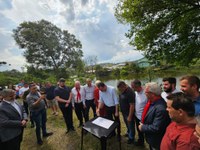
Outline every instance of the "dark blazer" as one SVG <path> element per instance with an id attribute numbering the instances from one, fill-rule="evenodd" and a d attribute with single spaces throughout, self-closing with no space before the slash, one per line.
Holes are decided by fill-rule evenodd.
<path id="1" fill-rule="evenodd" d="M 159 149 L 162 138 L 164 136 L 166 128 L 169 124 L 170 123 L 170 119 L 167 111 L 166 110 L 166 102 L 162 99 L 160 99 L 158 100 L 152 104 L 148 111 L 144 121 L 144 123 L 142 127 L 142 132 L 146 133 L 145 134 L 146 139 L 148 144 L 151 145 L 151 146 Z"/>
<path id="2" fill-rule="evenodd" d="M 0 140 L 1 142 L 5 142 L 10 140 L 18 136 L 23 133 L 23 127 L 21 126 L 21 122 L 23 119 L 27 120 L 27 116 L 24 110 L 23 106 L 16 102 L 19 107 L 21 111 L 22 116 L 20 116 L 20 115 L 16 109 L 10 104 L 4 101 L 3 100 L 0 104 Z"/>

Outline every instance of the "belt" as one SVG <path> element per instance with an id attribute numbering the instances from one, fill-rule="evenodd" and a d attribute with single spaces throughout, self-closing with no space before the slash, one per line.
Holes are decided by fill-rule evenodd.
<path id="1" fill-rule="evenodd" d="M 95 100 L 93 99 L 85 99 L 89 101 L 90 100 Z"/>

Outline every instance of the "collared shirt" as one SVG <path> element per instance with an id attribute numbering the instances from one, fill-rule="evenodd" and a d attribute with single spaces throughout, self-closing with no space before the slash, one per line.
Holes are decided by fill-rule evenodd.
<path id="1" fill-rule="evenodd" d="M 85 91 L 83 86 L 81 86 L 79 91 L 81 96 L 81 97 L 82 98 L 77 100 L 77 95 L 78 93 L 75 87 L 71 90 L 72 94 L 72 106 L 74 106 L 74 103 L 79 103 L 83 102 L 84 106 L 85 104 Z"/>
<path id="2" fill-rule="evenodd" d="M 25 91 L 29 90 L 29 87 L 25 88 L 26 87 L 23 87 L 19 89 L 19 95 L 23 95 Z"/>
<path id="3" fill-rule="evenodd" d="M 193 101 L 195 108 L 195 115 L 196 117 L 199 113 L 200 115 L 200 96 L 198 96 L 195 101 Z"/>
<path id="4" fill-rule="evenodd" d="M 198 150 L 200 149 L 200 145 L 198 142 L 198 140 L 193 133 L 194 133 L 195 129 L 195 124 L 190 124 L 180 125 L 176 124 L 178 123 L 172 122 L 167 128 L 164 136 L 161 143 L 160 149 L 163 150 Z"/>
<path id="5" fill-rule="evenodd" d="M 17 111 L 19 113 L 22 119 L 22 113 L 19 106 L 17 105 L 19 104 L 16 104 L 15 100 L 12 101 L 2 100 L 9 104 L 13 106 Z"/>
<path id="6" fill-rule="evenodd" d="M 148 101 L 146 96 L 144 90 L 143 90 L 139 92 L 135 91 L 136 96 L 134 97 L 136 98 L 135 103 L 135 115 L 140 121 L 142 116 L 143 110 L 147 102 Z"/>
<path id="7" fill-rule="evenodd" d="M 87 83 L 84 87 L 85 93 L 85 100 L 93 100 L 94 98 L 94 93 L 95 87 L 92 83 L 91 86 L 88 86 Z"/>
<path id="8" fill-rule="evenodd" d="M 107 86 L 107 90 L 105 92 L 101 92 L 100 90 L 100 102 L 104 103 L 105 105 L 109 107 L 118 105 L 119 103 L 119 102 L 116 92 L 115 88 L 110 86 Z"/>
<path id="9" fill-rule="evenodd" d="M 33 105 L 33 103 L 35 103 L 40 97 L 40 93 L 39 92 L 33 93 L 30 92 L 27 96 L 26 99 L 31 112 L 35 112 L 39 111 L 43 109 L 45 109 L 45 102 L 46 101 L 42 100 L 36 105 Z"/>
<path id="10" fill-rule="evenodd" d="M 181 91 L 178 90 L 176 89 L 170 93 L 168 93 L 164 91 L 161 93 L 161 97 L 166 101 L 167 101 L 167 97 L 169 94 L 173 94 Z"/>

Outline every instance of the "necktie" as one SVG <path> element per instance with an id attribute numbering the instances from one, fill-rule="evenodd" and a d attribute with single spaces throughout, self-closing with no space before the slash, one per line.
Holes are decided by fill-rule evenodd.
<path id="1" fill-rule="evenodd" d="M 149 109 L 151 104 L 149 99 L 147 103 L 145 106 L 143 111 L 142 116 L 141 122 L 144 123 L 144 120 Z"/>
<path id="2" fill-rule="evenodd" d="M 77 101 L 78 103 L 78 100 L 82 100 L 81 99 L 80 89 L 76 89 L 77 91 L 77 99 L 76 97 Z"/>

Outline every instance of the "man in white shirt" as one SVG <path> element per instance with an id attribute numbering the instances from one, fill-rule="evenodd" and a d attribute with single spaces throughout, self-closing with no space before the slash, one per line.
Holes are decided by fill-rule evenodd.
<path id="1" fill-rule="evenodd" d="M 176 87 L 176 78 L 172 77 L 166 77 L 168 78 L 163 78 L 163 90 L 165 90 L 161 93 L 161 97 L 166 101 L 167 101 L 167 98 L 166 97 L 171 94 L 174 93 L 181 92 L 177 90 Z"/>
<path id="2" fill-rule="evenodd" d="M 83 102 L 85 98 L 85 91 L 83 86 L 81 86 L 79 81 L 75 81 L 75 85 L 73 89 L 71 90 L 72 96 L 72 106 L 75 110 L 75 112 L 79 121 L 79 125 L 78 127 L 84 126 L 83 125 L 83 116 L 85 119 L 85 110 L 83 106 Z"/>
<path id="3" fill-rule="evenodd" d="M 148 101 L 143 88 L 142 89 L 141 82 L 139 80 L 135 80 L 131 82 L 131 86 L 132 88 L 135 92 L 135 117 L 136 127 L 138 134 L 138 139 L 135 143 L 136 146 L 143 146 L 144 144 L 144 133 L 141 132 L 138 127 L 141 121 L 142 114 L 145 106 L 147 102 Z"/>
<path id="4" fill-rule="evenodd" d="M 114 87 L 105 85 L 103 82 L 101 82 L 97 85 L 100 91 L 99 104 L 99 108 L 98 106 L 97 113 L 99 117 L 99 110 L 103 108 L 104 104 L 105 105 L 106 113 L 106 118 L 112 120 L 113 120 L 113 116 L 114 116 L 114 120 L 118 122 L 119 124 L 118 129 L 117 127 L 118 133 L 119 136 L 120 134 L 120 127 L 119 112 L 119 108 L 118 110 L 119 105 L 119 101 L 117 96 L 116 91 Z M 112 134 L 115 135 L 115 133 Z"/>
<path id="5" fill-rule="evenodd" d="M 21 99 L 25 91 L 29 90 L 29 86 L 28 83 L 24 83 L 24 85 L 21 89 L 20 87 L 19 93 L 19 97 L 20 95 Z"/>
<path id="6" fill-rule="evenodd" d="M 89 119 L 89 113 L 90 107 L 92 108 L 94 117 L 96 116 L 96 106 L 94 100 L 94 95 L 95 85 L 93 85 L 91 79 L 88 78 L 86 81 L 88 83 L 84 86 L 85 94 L 85 101 L 83 102 L 85 110 L 85 116 L 87 118 L 85 118 L 87 122 Z"/>

